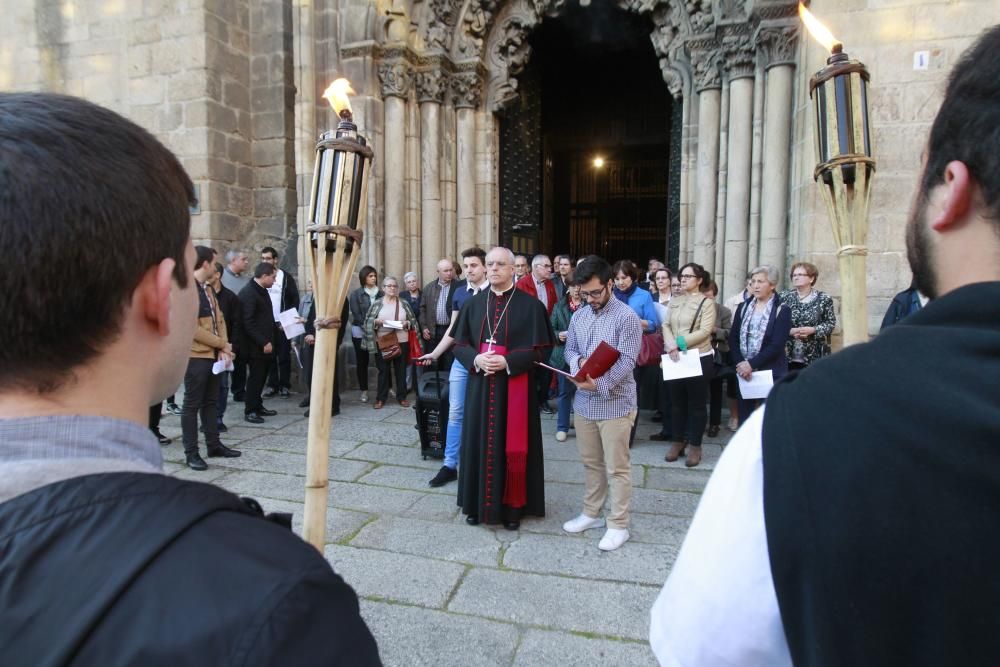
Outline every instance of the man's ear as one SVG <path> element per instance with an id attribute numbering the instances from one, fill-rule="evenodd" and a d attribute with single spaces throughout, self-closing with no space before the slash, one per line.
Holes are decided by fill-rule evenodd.
<path id="1" fill-rule="evenodd" d="M 141 300 L 143 314 L 149 323 L 156 327 L 161 336 L 167 336 L 170 330 L 169 325 L 171 305 L 171 290 L 173 282 L 173 273 L 176 266 L 176 261 L 170 258 L 166 258 L 147 270 L 137 289 Z"/>
<path id="2" fill-rule="evenodd" d="M 938 232 L 950 231 L 962 223 L 970 209 L 973 186 L 967 166 L 962 161 L 951 161 L 945 166 L 944 181 L 942 187 L 941 200 L 931 224 L 931 228 Z"/>

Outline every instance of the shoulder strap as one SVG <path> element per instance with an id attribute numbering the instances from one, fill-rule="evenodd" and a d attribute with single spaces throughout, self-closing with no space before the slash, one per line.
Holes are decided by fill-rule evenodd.
<path id="1" fill-rule="evenodd" d="M 695 313 L 691 326 L 689 330 L 689 334 L 693 332 L 696 323 L 698 323 L 701 312 L 705 302 L 708 300 L 706 296 L 700 303 Z"/>

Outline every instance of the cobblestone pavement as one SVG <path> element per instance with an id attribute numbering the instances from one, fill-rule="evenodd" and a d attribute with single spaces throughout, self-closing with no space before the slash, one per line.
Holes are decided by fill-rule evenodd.
<path id="1" fill-rule="evenodd" d="M 466 525 L 455 504 L 456 483 L 432 490 L 427 484 L 441 462 L 421 459 L 413 409 L 398 408 L 394 400 L 376 412 L 352 391 L 332 425 L 329 504 L 326 557 L 360 596 L 363 615 L 376 638 L 386 665 L 655 665 L 648 643 L 649 610 L 669 571 L 712 468 L 721 454 L 721 439 L 706 440 L 702 464 L 696 470 L 662 460 L 667 446 L 647 439 L 659 427 L 643 412 L 632 457 L 633 486 L 631 540 L 614 553 L 597 549 L 603 528 L 572 536 L 562 531 L 560 524 L 582 511 L 583 471 L 572 434 L 566 442 L 556 442 L 554 418 L 543 416 L 547 517 L 525 519 L 519 531 Z M 208 459 L 210 470 L 199 473 L 184 468 L 178 417 L 164 415 L 160 429 L 176 441 L 163 449 L 166 472 L 184 478 L 213 483 L 236 493 L 256 497 L 267 511 L 293 512 L 296 532 L 301 528 L 307 423 L 296 397 L 269 400 L 265 404 L 280 413 L 260 426 L 242 421 L 242 404 L 229 405 L 223 442 L 244 451 L 240 459 Z"/>

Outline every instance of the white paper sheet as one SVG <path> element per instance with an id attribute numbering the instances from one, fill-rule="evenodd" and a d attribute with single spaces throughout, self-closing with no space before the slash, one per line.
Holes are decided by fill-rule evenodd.
<path id="1" fill-rule="evenodd" d="M 764 370 L 766 371 L 753 372 L 749 381 L 745 380 L 737 375 L 740 393 L 743 399 L 762 399 L 766 397 L 773 386 L 773 375 L 771 370 Z"/>
<path id="2" fill-rule="evenodd" d="M 667 381 L 700 376 L 702 375 L 702 370 L 699 351 L 696 349 L 680 353 L 679 361 L 675 362 L 671 359 L 669 354 L 662 355 L 661 360 L 661 365 L 664 381 Z"/>
<path id="3" fill-rule="evenodd" d="M 302 319 L 297 310 L 293 308 L 279 313 L 279 321 L 285 334 L 286 338 L 291 339 L 305 334 L 305 330 L 304 325 L 298 320 Z"/>
<path id="4" fill-rule="evenodd" d="M 223 358 L 221 358 L 213 364 L 212 370 L 213 374 L 217 375 L 227 371 L 232 371 L 234 367 L 232 360 Z"/>
<path id="5" fill-rule="evenodd" d="M 382 322 L 382 326 L 388 329 L 403 330 L 404 326 L 403 321 L 399 320 L 386 320 Z"/>

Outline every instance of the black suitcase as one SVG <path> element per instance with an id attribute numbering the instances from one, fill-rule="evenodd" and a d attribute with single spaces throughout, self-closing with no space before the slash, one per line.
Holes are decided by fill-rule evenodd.
<path id="1" fill-rule="evenodd" d="M 445 371 L 424 371 L 422 366 L 418 366 L 415 408 L 417 416 L 417 428 L 420 435 L 421 451 L 422 458 L 425 460 L 429 457 L 440 459 L 444 458 L 449 412 L 449 373 Z"/>

